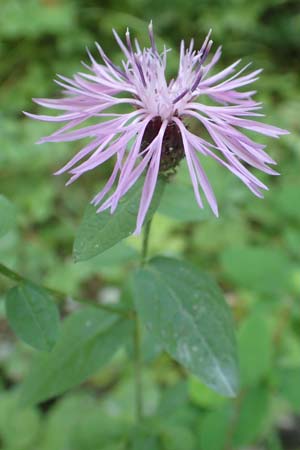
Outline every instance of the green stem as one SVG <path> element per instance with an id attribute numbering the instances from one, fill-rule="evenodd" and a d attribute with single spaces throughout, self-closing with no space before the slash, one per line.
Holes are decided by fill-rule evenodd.
<path id="1" fill-rule="evenodd" d="M 137 315 L 135 320 L 134 335 L 134 354 L 135 376 L 135 387 L 136 419 L 138 424 L 141 421 L 143 416 L 143 406 L 142 383 L 142 365 L 141 344 L 141 340 L 139 322 Z"/>
<path id="2" fill-rule="evenodd" d="M 149 239 L 152 220 L 150 220 L 146 223 L 143 238 L 142 248 L 141 259 L 141 267 L 142 267 L 146 264 L 147 260 L 148 252 Z"/>
<path id="3" fill-rule="evenodd" d="M 19 282 L 25 281 L 25 278 L 10 269 L 4 265 L 0 263 L 0 273 L 6 277 L 14 281 Z"/>
<path id="4" fill-rule="evenodd" d="M 131 317 L 132 314 L 115 307 L 107 305 L 92 302 L 84 299 L 74 298 L 72 296 L 72 300 L 87 305 L 91 305 L 93 306 L 111 313 L 118 314 L 122 316 Z M 7 278 L 18 283 L 23 282 L 30 282 L 30 280 L 28 279 L 4 265 L 0 263 L 0 273 Z M 60 300 L 65 300 L 68 296 L 68 294 L 45 286 L 40 286 L 50 294 L 54 296 Z"/>
<path id="5" fill-rule="evenodd" d="M 135 318 L 134 337 L 133 335 L 134 345 L 134 360 L 135 382 L 135 392 L 136 414 L 136 419 L 138 424 L 142 420 L 143 416 L 143 401 L 142 378 L 142 363 L 141 340 L 140 325 L 138 315 L 136 314 Z M 150 232 L 151 226 L 151 220 L 145 224 L 142 246 L 140 265 L 141 268 L 146 264 L 148 255 L 149 239 Z"/>

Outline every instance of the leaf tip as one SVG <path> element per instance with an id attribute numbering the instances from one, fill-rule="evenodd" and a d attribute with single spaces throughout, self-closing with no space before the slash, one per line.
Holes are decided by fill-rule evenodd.
<path id="1" fill-rule="evenodd" d="M 233 398 L 237 396 L 239 391 L 240 386 L 239 375 L 239 371 L 237 367 L 233 367 L 227 372 L 229 372 L 225 378 L 224 376 L 222 383 L 219 383 L 219 384 L 216 390 L 222 395 L 229 398 Z"/>

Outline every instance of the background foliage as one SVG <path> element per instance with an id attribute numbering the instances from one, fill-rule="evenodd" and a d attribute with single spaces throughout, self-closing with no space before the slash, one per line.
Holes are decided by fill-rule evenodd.
<path id="1" fill-rule="evenodd" d="M 183 163 L 175 182 L 167 188 L 153 225 L 150 252 L 184 257 L 203 269 L 214 273 L 232 307 L 237 326 L 242 382 L 238 398 L 227 400 L 209 390 L 192 376 L 187 376 L 147 335 L 144 342 L 146 407 L 148 418 L 143 428 L 135 429 L 132 406 L 132 368 L 130 360 L 130 345 L 80 387 L 38 406 L 21 408 L 18 403 L 20 383 L 27 373 L 35 351 L 16 339 L 5 320 L 4 294 L 14 284 L 4 278 L 0 279 L 1 316 L 0 327 L 0 447 L 4 450 L 115 450 L 129 448 L 137 450 L 223 450 L 251 448 L 271 450 L 300 449 L 300 312 L 299 305 L 300 283 L 300 214 L 299 203 L 300 183 L 299 94 L 300 8 L 298 0 L 163 0 L 86 0 L 0 0 L 0 99 L 1 107 L 0 194 L 0 260 L 33 281 L 67 293 L 67 298 L 58 304 L 62 318 L 77 308 L 71 296 L 112 304 L 127 296 L 119 290 L 141 245 L 139 238 L 131 238 L 91 260 L 74 264 L 71 256 L 74 236 L 88 200 L 106 177 L 105 168 L 64 189 L 64 179 L 50 176 L 77 149 L 74 143 L 34 145 L 35 140 L 53 130 L 52 125 L 39 123 L 26 119 L 21 110 L 37 111 L 30 98 L 56 95 L 58 89 L 52 81 L 56 73 L 68 75 L 80 69 L 80 60 L 86 60 L 85 45 L 94 50 L 94 40 L 99 41 L 116 62 L 120 54 L 110 32 L 113 27 L 122 33 L 128 26 L 146 44 L 146 25 L 152 19 L 160 41 L 173 48 L 170 58 L 170 76 L 176 69 L 179 40 L 194 37 L 199 45 L 208 29 L 212 26 L 215 45 L 223 44 L 223 65 L 242 56 L 244 61 L 265 69 L 257 87 L 269 121 L 293 133 L 278 142 L 269 141 L 269 153 L 278 160 L 281 177 L 266 180 L 271 187 L 264 201 L 255 198 L 231 176 L 208 162 L 207 168 L 221 208 L 221 219 L 215 220 L 207 210 L 202 212 L 196 207 Z M 75 345 L 77 336 L 70 334 L 69 346 Z"/>

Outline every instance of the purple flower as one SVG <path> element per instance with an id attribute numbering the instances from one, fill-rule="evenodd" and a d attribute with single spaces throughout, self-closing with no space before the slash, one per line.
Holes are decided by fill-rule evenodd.
<path id="1" fill-rule="evenodd" d="M 173 170 L 185 156 L 196 199 L 201 209 L 203 205 L 199 188 L 203 191 L 215 215 L 218 216 L 218 207 L 213 191 L 198 157 L 210 156 L 240 178 L 255 195 L 262 197 L 261 191 L 268 188 L 245 167 L 244 163 L 272 175 L 278 174 L 268 165 L 277 163 L 263 150 L 265 146 L 254 141 L 240 129 L 252 131 L 276 138 L 288 131 L 251 119 L 263 115 L 257 112 L 262 105 L 251 98 L 256 91 L 243 91 L 237 90 L 257 80 L 261 69 L 245 73 L 249 65 L 236 72 L 240 59 L 214 75 L 209 74 L 220 58 L 221 52 L 220 46 L 208 63 L 207 58 L 212 46 L 209 32 L 200 50 L 194 50 L 193 39 L 188 48 L 181 42 L 178 76 L 167 83 L 165 74 L 168 51 L 165 47 L 160 54 L 156 47 L 151 22 L 149 28 L 150 48 L 141 49 L 137 40 L 133 44 L 127 30 L 125 44 L 114 30 L 114 36 L 124 55 L 121 67 L 116 66 L 108 57 L 100 46 L 96 44 L 103 63 L 99 64 L 88 51 L 91 66 L 84 65 L 90 73 L 79 73 L 70 78 L 60 76 L 57 82 L 63 89 L 64 96 L 59 99 L 33 99 L 37 104 L 50 108 L 64 111 L 62 115 L 54 116 L 26 114 L 40 120 L 67 123 L 52 135 L 42 138 L 38 143 L 70 141 L 91 137 L 90 142 L 71 159 L 56 175 L 68 171 L 71 175 L 68 185 L 85 173 L 115 157 L 115 165 L 107 184 L 94 198 L 92 203 L 99 206 L 98 212 L 109 208 L 113 214 L 119 201 L 144 173 L 145 177 L 137 220 L 136 234 L 140 232 L 154 192 L 159 173 Z M 191 118 L 196 119 L 206 130 L 208 138 L 195 135 L 188 128 L 185 122 Z M 100 117 L 97 125 L 81 126 L 87 119 Z M 122 104 L 127 107 L 127 112 L 114 113 L 111 108 Z M 201 101 L 207 96 L 217 105 L 209 106 Z"/>

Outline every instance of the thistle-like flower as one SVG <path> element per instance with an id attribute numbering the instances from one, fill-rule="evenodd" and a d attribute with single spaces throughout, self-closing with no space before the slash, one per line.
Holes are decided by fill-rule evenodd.
<path id="1" fill-rule="evenodd" d="M 268 188 L 245 167 L 244 163 L 272 175 L 278 174 L 268 165 L 277 163 L 263 150 L 265 146 L 254 141 L 240 130 L 249 130 L 276 138 L 288 131 L 248 118 L 263 115 L 257 112 L 262 105 L 251 98 L 256 91 L 243 91 L 237 90 L 257 80 L 260 69 L 244 74 L 249 65 L 236 72 L 240 59 L 214 75 L 209 74 L 220 58 L 221 50 L 220 46 L 208 63 L 207 58 L 212 46 L 209 32 L 200 50 L 194 50 L 193 39 L 187 49 L 181 41 L 179 66 L 177 77 L 167 82 L 165 75 L 168 51 L 165 47 L 161 53 L 156 48 L 151 22 L 149 28 L 150 48 L 141 49 L 136 38 L 133 43 L 127 30 L 125 44 L 113 29 L 114 36 L 124 55 L 121 66 L 116 66 L 97 43 L 96 45 L 103 62 L 99 64 L 88 50 L 91 66 L 84 64 L 89 73 L 79 73 L 70 78 L 60 76 L 56 82 L 63 88 L 63 97 L 59 99 L 33 99 L 36 103 L 45 107 L 65 111 L 59 116 L 26 114 L 40 120 L 67 123 L 52 135 L 42 138 L 38 143 L 70 141 L 91 137 L 90 142 L 75 155 L 56 175 L 68 171 L 71 175 L 68 185 L 85 173 L 115 157 L 115 164 L 111 175 L 103 189 L 93 198 L 92 203 L 99 206 L 98 212 L 109 209 L 114 213 L 119 201 L 144 173 L 145 177 L 137 220 L 136 234 L 140 232 L 155 189 L 159 173 L 169 171 L 177 166 L 182 158 L 186 159 L 196 199 L 202 209 L 203 204 L 199 188 L 203 191 L 214 214 L 218 217 L 218 207 L 213 191 L 200 162 L 201 157 L 209 156 L 241 179 L 256 196 L 262 197 L 261 191 Z M 197 136 L 188 129 L 185 121 L 193 117 L 206 129 L 208 137 Z M 128 106 L 127 112 L 114 113 L 112 108 L 122 104 Z M 79 127 L 90 118 L 99 118 L 98 124 Z M 210 107 L 201 101 L 206 95 L 216 104 Z"/>

